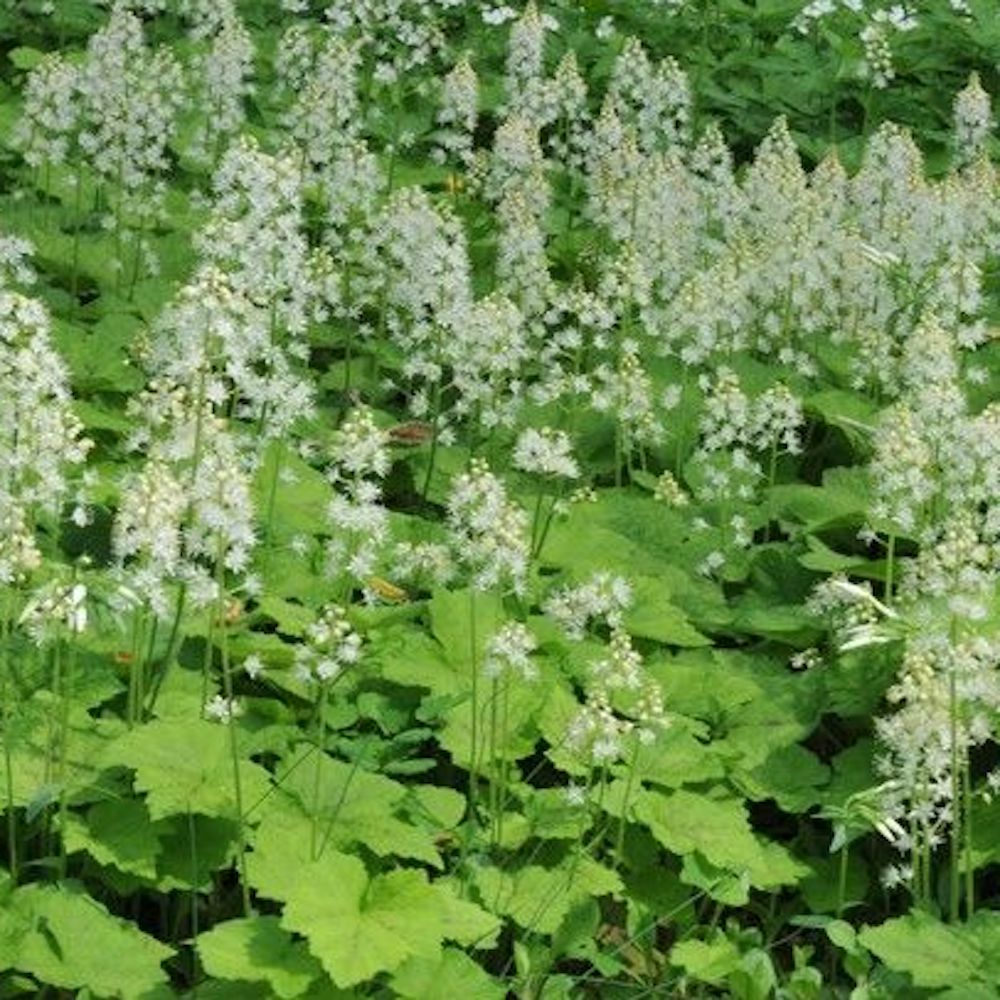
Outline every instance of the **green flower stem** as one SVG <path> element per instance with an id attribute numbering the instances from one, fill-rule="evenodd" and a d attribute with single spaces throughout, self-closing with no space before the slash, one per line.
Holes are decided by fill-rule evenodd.
<path id="1" fill-rule="evenodd" d="M 476 589 L 470 588 L 469 614 L 470 632 L 471 699 L 471 748 L 469 773 L 468 796 L 469 813 L 472 824 L 476 825 L 479 724 L 478 716 L 479 706 L 479 690 L 476 609 Z"/>
<path id="2" fill-rule="evenodd" d="M 71 642 L 68 647 L 62 696 L 58 775 L 59 785 L 59 817 L 60 839 L 59 866 L 60 879 L 65 879 L 67 872 L 66 834 L 68 823 L 68 808 L 66 790 L 68 767 L 68 751 L 70 727 L 70 713 L 72 688 L 75 678 L 77 653 L 76 644 Z M 62 643 L 57 642 L 57 651 Z"/>
<path id="3" fill-rule="evenodd" d="M 430 451 L 427 468 L 421 492 L 421 504 L 426 505 L 436 460 L 439 443 L 440 422 L 442 406 L 442 390 L 440 381 L 435 384 L 432 409 Z"/>
<path id="4" fill-rule="evenodd" d="M 838 918 L 842 917 L 846 903 L 846 898 L 849 858 L 849 845 L 845 844 L 839 851 L 837 904 L 836 914 Z"/>
<path id="5" fill-rule="evenodd" d="M 246 861 L 247 844 L 245 815 L 243 801 L 237 732 L 237 725 L 234 719 L 229 720 L 228 729 L 233 772 L 233 787 L 237 810 L 239 849 L 238 861 L 243 914 L 248 918 L 252 913 Z M 219 642 L 224 695 L 229 705 L 233 706 L 234 690 L 228 644 L 228 629 L 225 617 L 225 588 L 224 542 L 220 535 L 216 564 L 216 581 L 217 591 L 215 605 L 218 620 Z M 209 640 L 206 646 L 206 665 L 210 667 L 212 644 Z M 207 668 L 203 676 L 203 683 L 207 682 L 208 672 Z"/>
<path id="6" fill-rule="evenodd" d="M 896 533 L 890 533 L 887 540 L 886 555 L 885 588 L 885 602 L 890 604 L 893 598 L 896 540 Z"/>
<path id="7" fill-rule="evenodd" d="M 971 920 L 975 912 L 975 876 L 973 860 L 973 795 L 969 754 L 964 754 L 963 779 L 963 792 L 965 809 L 963 830 L 965 843 L 965 862 L 966 896 L 965 905 L 966 919 Z"/>
<path id="8" fill-rule="evenodd" d="M 70 282 L 71 303 L 70 308 L 70 320 L 74 318 L 78 307 L 79 289 L 79 271 L 81 223 L 80 216 L 82 209 L 83 161 L 81 156 L 77 162 L 74 178 L 73 238 L 72 243 L 72 260 Z"/>
<path id="9" fill-rule="evenodd" d="M 278 438 L 275 443 L 274 464 L 268 487 L 268 495 L 263 540 L 265 569 L 269 564 L 273 550 L 274 536 L 274 519 L 279 482 L 285 455 L 285 443 L 283 438 Z"/>
<path id="10" fill-rule="evenodd" d="M 12 884 L 16 885 L 19 879 L 18 828 L 15 806 L 13 769 L 13 741 L 12 726 L 15 712 L 14 699 L 14 687 L 12 683 L 11 670 L 10 645 L 12 634 L 9 594 L 3 593 L 3 615 L 0 619 L 2 650 L 2 685 L 0 697 L 3 708 L 3 737 L 7 830 L 7 856 L 9 873 Z"/>
<path id="11" fill-rule="evenodd" d="M 195 430 L 187 493 L 191 494 L 197 481 L 204 444 L 204 412 L 207 388 L 207 363 L 210 332 L 206 330 L 202 345 L 203 357 L 199 373 L 196 397 Z M 153 684 L 147 712 L 152 713 L 157 697 L 176 654 L 180 639 L 180 627 L 186 603 L 187 593 L 187 584 L 183 580 L 179 585 L 173 621 L 162 668 Z M 189 506 L 184 517 L 185 528 L 191 513 Z"/>
<path id="12" fill-rule="evenodd" d="M 317 860 L 319 856 L 319 822 L 322 770 L 325 754 L 326 730 L 326 710 L 328 699 L 328 687 L 326 683 L 321 682 L 316 705 L 317 723 L 317 734 L 316 755 L 313 779 L 310 855 L 313 860 Z"/>
<path id="13" fill-rule="evenodd" d="M 625 833 L 627 824 L 627 812 L 636 773 L 640 749 L 639 739 L 635 739 L 626 774 L 626 783 L 621 806 L 621 814 L 619 818 L 615 849 L 615 856 L 616 866 L 620 867 L 623 862 Z"/>
<path id="14" fill-rule="evenodd" d="M 190 878 L 191 884 L 189 900 L 190 906 L 190 928 L 192 940 L 197 939 L 199 932 L 198 891 L 198 860 L 196 830 L 194 816 L 190 808 L 187 813 L 187 828 L 189 844 Z"/>
<path id="15" fill-rule="evenodd" d="M 499 716 L 498 704 L 499 684 L 497 679 L 493 678 L 491 682 L 491 691 L 489 701 L 489 727 L 488 746 L 490 777 L 489 790 L 491 825 L 492 846 L 497 847 L 499 839 L 499 793 L 500 781 L 497 738 L 498 734 Z"/>
<path id="16" fill-rule="evenodd" d="M 957 680 L 953 663 L 949 672 L 949 721 L 952 806 L 952 820 L 950 837 L 949 920 L 956 923 L 960 918 L 960 904 L 962 833 L 962 778 L 960 768 L 958 742 L 959 730 L 958 717 L 959 711 L 957 691 Z M 951 640 L 953 648 L 957 639 L 956 623 L 953 618 L 951 626 Z"/>
<path id="17" fill-rule="evenodd" d="M 509 710 L 510 682 L 509 677 L 503 688 L 502 697 L 500 755 L 500 787 L 497 832 L 497 845 L 501 846 L 503 838 L 505 809 L 508 797 L 508 788 L 509 766 L 507 755 L 507 746 L 509 730 Z"/>
<path id="18" fill-rule="evenodd" d="M 346 780 L 327 823 L 323 838 L 319 846 L 317 858 L 321 857 L 332 835 L 335 825 L 347 796 L 350 786 L 360 767 L 361 758 L 359 754 L 354 759 Z"/>

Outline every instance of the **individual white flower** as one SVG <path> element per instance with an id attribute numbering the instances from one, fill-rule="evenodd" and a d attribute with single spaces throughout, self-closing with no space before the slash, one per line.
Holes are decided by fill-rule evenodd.
<path id="1" fill-rule="evenodd" d="M 244 659 L 243 664 L 243 670 L 251 680 L 257 680 L 263 673 L 265 668 L 262 658 L 257 654 L 251 654 Z"/>
<path id="2" fill-rule="evenodd" d="M 243 705 L 234 697 L 230 699 L 216 693 L 204 706 L 203 715 L 205 719 L 227 725 L 244 713 Z"/>

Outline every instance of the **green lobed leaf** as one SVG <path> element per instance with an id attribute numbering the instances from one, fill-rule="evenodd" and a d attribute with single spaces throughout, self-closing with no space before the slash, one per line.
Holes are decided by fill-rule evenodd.
<path id="1" fill-rule="evenodd" d="M 208 816 L 234 818 L 238 816 L 230 736 L 225 726 L 198 719 L 165 719 L 151 721 L 125 734 L 107 748 L 102 761 L 106 766 L 121 765 L 135 770 L 134 784 L 137 790 L 146 793 L 146 804 L 153 819 L 177 814 L 198 813 Z M 269 772 L 249 760 L 240 759 L 238 764 L 243 802 L 254 803 L 267 792 L 271 784 Z"/>
<path id="2" fill-rule="evenodd" d="M 303 943 L 295 941 L 290 933 L 281 927 L 277 916 L 258 916 L 226 921 L 197 937 L 196 947 L 205 971 L 213 977 L 230 980 L 265 981 L 277 997 L 284 998 L 298 997 L 323 974 L 320 963 L 310 954 Z"/>
<path id="3" fill-rule="evenodd" d="M 174 954 L 173 950 L 141 931 L 131 922 L 112 916 L 105 907 L 91 897 L 62 886 L 33 884 L 16 889 L 8 899 L 0 916 L 0 959 L 6 959 L 8 967 L 29 973 L 45 984 L 69 990 L 89 990 L 97 996 L 138 998 L 168 981 L 160 963 Z"/>

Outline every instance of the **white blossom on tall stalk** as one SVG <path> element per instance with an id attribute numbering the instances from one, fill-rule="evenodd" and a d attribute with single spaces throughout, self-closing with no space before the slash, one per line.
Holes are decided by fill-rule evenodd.
<path id="1" fill-rule="evenodd" d="M 550 16 L 541 14 L 534 0 L 529 0 L 521 16 L 512 23 L 505 65 L 504 88 L 506 96 L 505 110 L 508 115 L 521 117 L 539 126 L 546 124 L 551 116 L 551 99 L 549 85 L 544 75 L 544 49 L 546 32 L 557 27 L 557 23 Z"/>
<path id="2" fill-rule="evenodd" d="M 0 484 L 0 584 L 19 583 L 41 565 L 41 554 L 35 538 L 35 525 L 41 516 L 59 517 L 62 505 L 74 490 L 72 470 L 82 465 L 92 444 L 84 435 L 82 424 L 73 412 L 68 371 L 52 345 L 49 316 L 41 303 L 0 286 Z"/>
<path id="3" fill-rule="evenodd" d="M 183 527 L 188 508 L 188 499 L 185 488 L 167 462 L 154 460 L 146 463 L 138 472 L 127 476 L 120 488 L 120 499 L 112 530 L 112 549 L 122 578 L 141 603 L 149 607 L 159 619 L 168 617 L 174 584 L 180 579 L 184 552 Z"/>
<path id="4" fill-rule="evenodd" d="M 807 176 L 802 166 L 800 155 L 788 128 L 787 120 L 782 116 L 776 120 L 756 150 L 752 164 L 748 168 L 742 185 L 745 202 L 743 217 L 747 226 L 755 236 L 764 237 L 782 230 L 804 203 L 807 191 Z"/>
<path id="5" fill-rule="evenodd" d="M 273 311 L 278 331 L 299 335 L 307 322 L 309 296 L 309 247 L 303 231 L 301 176 L 291 156 L 273 156 L 261 150 L 254 140 L 242 136 L 225 152 L 213 177 L 213 199 L 208 223 L 194 236 L 195 248 L 204 258 L 227 272 L 235 288 L 249 299 Z"/>
<path id="6" fill-rule="evenodd" d="M 245 102 L 255 89 L 252 80 L 255 49 L 252 36 L 236 14 L 223 20 L 217 32 L 212 35 L 207 50 L 198 54 L 194 60 L 197 88 L 197 102 L 206 119 L 205 128 L 193 151 L 198 158 L 214 158 L 229 144 L 230 138 L 240 131 L 246 116 Z"/>
<path id="7" fill-rule="evenodd" d="M 222 32 L 226 24 L 238 19 L 236 0 L 171 0 L 176 4 L 177 12 L 188 25 L 191 36 L 196 40 L 202 40 L 217 36 Z"/>
<path id="8" fill-rule="evenodd" d="M 464 313 L 455 315 L 453 332 L 444 342 L 442 358 L 451 378 L 445 383 L 448 394 L 448 412 L 438 416 L 446 424 L 467 423 L 473 436 L 479 428 L 489 430 L 498 426 L 511 427 L 516 421 L 523 398 L 523 369 L 531 354 L 522 314 L 512 302 L 500 295 L 493 295 L 470 304 Z"/>
<path id="9" fill-rule="evenodd" d="M 442 80 L 440 104 L 436 116 L 436 122 L 439 127 L 436 137 L 437 145 L 434 156 L 442 162 L 450 160 L 467 169 L 473 161 L 473 141 L 479 117 L 479 84 L 477 75 L 467 57 L 463 57 Z"/>
<path id="10" fill-rule="evenodd" d="M 388 432 L 378 427 L 370 408 L 360 407 L 350 411 L 337 433 L 327 474 L 335 489 L 327 511 L 334 533 L 326 548 L 327 573 L 336 579 L 347 579 L 349 587 L 358 582 L 366 586 L 377 567 L 377 563 L 388 537 L 388 511 L 382 503 L 382 481 L 391 469 Z"/>
<path id="11" fill-rule="evenodd" d="M 18 622 L 36 645 L 43 646 L 65 638 L 72 638 L 86 631 L 88 624 L 88 612 L 87 608 L 88 588 L 84 583 L 56 578 L 45 583 L 32 594 L 22 612 Z"/>
<path id="12" fill-rule="evenodd" d="M 296 646 L 294 672 L 295 677 L 304 683 L 324 685 L 333 681 L 345 671 L 360 661 L 363 643 L 361 636 L 348 622 L 344 607 L 330 603 L 322 608 L 316 621 L 306 627 L 305 642 Z"/>
<path id="13" fill-rule="evenodd" d="M 661 688 L 655 680 L 644 673 L 642 660 L 623 624 L 623 616 L 632 605 L 632 591 L 626 579 L 596 572 L 588 581 L 576 586 L 565 587 L 551 594 L 544 606 L 545 613 L 556 621 L 571 640 L 582 641 L 591 627 L 610 633 L 602 657 L 591 661 L 583 703 L 568 723 L 565 745 L 591 767 L 606 767 L 628 756 L 631 742 L 633 756 L 639 744 L 650 744 L 667 724 Z"/>
<path id="14" fill-rule="evenodd" d="M 631 187 L 616 193 L 604 205 L 606 224 L 613 237 L 626 245 L 628 253 L 634 257 L 635 268 L 642 271 L 644 289 L 630 296 L 635 304 L 651 296 L 656 303 L 669 302 L 686 279 L 697 271 L 704 254 L 704 233 L 705 223 L 698 191 L 688 170 L 676 155 L 667 153 L 647 156 Z M 660 325 L 650 318 L 649 326 Z"/>
<path id="15" fill-rule="evenodd" d="M 962 431 L 968 409 L 958 382 L 958 367 L 951 336 L 934 315 L 925 316 L 911 334 L 899 364 L 900 399 L 887 410 L 874 438 L 875 452 L 869 469 L 877 489 L 871 515 L 889 526 L 890 533 L 916 538 L 927 543 L 933 541 L 945 509 L 966 506 L 961 502 L 964 483 L 973 479 L 968 465 L 972 452 L 965 451 Z"/>
<path id="16" fill-rule="evenodd" d="M 535 475 L 552 478 L 575 479 L 580 478 L 580 466 L 573 454 L 570 438 L 565 432 L 548 427 L 540 428 L 525 428 L 519 435 L 514 448 L 512 462 L 514 468 Z"/>
<path id="17" fill-rule="evenodd" d="M 531 554 L 534 558 L 541 552 L 553 519 L 566 505 L 563 497 L 567 484 L 580 477 L 581 471 L 572 449 L 572 442 L 566 432 L 545 426 L 540 428 L 528 427 L 521 431 L 515 444 L 512 461 L 512 467 L 535 478 L 536 498 L 531 528 Z"/>
<path id="18" fill-rule="evenodd" d="M 614 232 L 621 238 L 631 233 L 635 218 L 637 201 L 636 192 L 647 162 L 639 147 L 634 128 L 624 123 L 612 101 L 606 99 L 594 126 L 587 147 L 585 161 L 588 215 L 596 222 Z"/>
<path id="19" fill-rule="evenodd" d="M 931 871 L 935 849 L 950 839 L 949 911 L 956 917 L 961 895 L 965 895 L 968 910 L 973 906 L 970 815 L 975 793 L 969 755 L 975 747 L 997 740 L 996 721 L 1000 699 L 997 669 L 1000 664 L 1000 640 L 988 617 L 998 581 L 996 546 L 981 539 L 976 514 L 963 510 L 947 518 L 936 541 L 926 546 L 908 566 L 897 598 L 904 628 L 896 634 L 903 639 L 902 662 L 897 679 L 886 695 L 892 710 L 876 721 L 879 773 L 888 779 L 883 805 L 886 814 L 902 831 L 894 845 L 910 859 L 908 886 L 917 898 L 927 898 L 933 881 Z M 899 882 L 899 870 L 895 865 L 886 873 L 890 881 Z M 878 629 L 868 629 L 876 642 L 881 639 Z M 958 886 L 964 871 L 965 888 Z"/>
<path id="20" fill-rule="evenodd" d="M 540 316 L 547 308 L 552 292 L 552 280 L 549 273 L 545 236 L 538 217 L 531 209 L 519 191 L 515 189 L 502 199 L 497 209 L 498 224 L 496 274 L 499 289 L 511 299 L 526 317 Z"/>
<path id="21" fill-rule="evenodd" d="M 208 265 L 197 272 L 159 316 L 144 360 L 148 373 L 179 386 L 213 406 L 215 411 L 256 423 L 254 439 L 249 442 L 257 452 L 269 439 L 280 438 L 298 421 L 312 412 L 314 387 L 296 368 L 297 355 L 279 340 L 273 310 L 268 303 L 250 300 L 243 282 L 236 285 L 231 274 Z"/>
<path id="22" fill-rule="evenodd" d="M 29 260 L 35 249 L 30 241 L 23 238 L 4 235 L 0 234 L 0 289 L 8 289 L 10 285 L 29 286 L 35 282 L 37 276 Z"/>
<path id="23" fill-rule="evenodd" d="M 547 173 L 547 167 L 539 136 L 538 126 L 529 119 L 519 116 L 513 116 L 504 120 L 496 130 L 485 182 L 485 195 L 496 204 L 517 192 L 528 210 L 540 220 L 550 202 L 551 194 Z"/>
<path id="24" fill-rule="evenodd" d="M 366 241 L 371 222 L 382 194 L 386 187 L 386 179 L 376 156 L 363 139 L 355 139 L 342 145 L 337 151 L 335 159 L 321 172 L 318 181 L 323 196 L 327 226 L 324 236 L 326 243 L 334 250 Z"/>
<path id="25" fill-rule="evenodd" d="M 343 148 L 356 140 L 361 124 L 357 77 L 360 57 L 357 48 L 336 37 L 330 37 L 323 43 L 295 94 L 293 102 L 283 116 L 282 122 L 301 151 L 306 169 L 320 171 L 331 166 L 338 158 Z"/>
<path id="26" fill-rule="evenodd" d="M 314 66 L 318 45 L 318 38 L 308 22 L 301 20 L 294 20 L 285 30 L 278 41 L 274 57 L 274 67 L 278 86 L 289 94 L 294 95 L 304 88 Z"/>
<path id="27" fill-rule="evenodd" d="M 539 372 L 528 388 L 529 399 L 543 405 L 562 399 L 566 408 L 571 408 L 583 400 L 588 400 L 593 386 L 588 359 L 605 354 L 611 342 L 611 333 L 619 322 L 618 311 L 595 291 L 589 291 L 576 284 L 568 288 L 557 287 L 553 289 L 553 300 L 545 317 L 545 338 L 538 348 Z"/>
<path id="28" fill-rule="evenodd" d="M 743 212 L 741 188 L 736 179 L 733 155 L 718 124 L 713 121 L 708 124 L 691 149 L 688 159 L 692 182 L 699 192 L 701 211 L 707 231 L 705 236 L 711 236 L 716 242 L 725 238 L 731 233 L 735 219 Z"/>
<path id="29" fill-rule="evenodd" d="M 23 91 L 22 116 L 14 130 L 13 139 L 24 155 L 26 162 L 33 168 L 63 164 L 69 156 L 78 124 L 80 112 L 78 93 L 79 68 L 66 60 L 59 52 L 45 55 L 28 74 Z"/>
<path id="30" fill-rule="evenodd" d="M 414 71 L 431 65 L 448 46 L 446 18 L 455 5 L 453 0 L 331 0 L 325 11 L 325 17 L 331 31 L 338 36 L 363 43 L 367 51 L 366 58 L 371 64 L 374 79 L 391 85 Z"/>
<path id="31" fill-rule="evenodd" d="M 954 102 L 953 119 L 955 158 L 959 166 L 969 164 L 981 156 L 985 149 L 986 143 L 994 127 L 994 122 L 990 97 L 983 88 L 978 74 L 973 72 L 970 76 L 966 87 L 957 94 Z"/>
<path id="32" fill-rule="evenodd" d="M 614 630 L 622 627 L 624 613 L 631 607 L 633 600 L 632 587 L 625 578 L 605 572 L 596 572 L 581 584 L 561 587 L 549 595 L 543 606 L 544 612 L 558 624 L 571 639 L 579 640 L 583 638 L 587 630 L 597 624 L 605 624 Z"/>
<path id="33" fill-rule="evenodd" d="M 571 50 L 561 59 L 549 84 L 549 91 L 551 126 L 547 131 L 547 151 L 553 161 L 572 171 L 582 171 L 585 165 L 590 124 L 587 84 L 579 69 L 575 53 Z"/>
<path id="34" fill-rule="evenodd" d="M 150 381 L 149 388 L 133 401 L 132 411 L 143 420 L 129 443 L 145 452 L 147 466 L 139 475 L 125 479 L 121 509 L 113 535 L 126 577 L 138 574 L 138 593 L 149 601 L 150 609 L 162 609 L 161 595 L 167 584 L 182 583 L 193 606 L 202 607 L 221 600 L 218 579 L 225 570 L 235 574 L 247 573 L 256 538 L 255 515 L 251 494 L 251 463 L 224 419 L 213 412 L 213 402 L 201 391 L 208 380 L 207 373 L 199 373 L 196 385 L 177 384 L 164 378 Z M 161 513 L 169 513 L 172 521 L 162 524 L 163 536 L 158 538 L 153 526 L 145 527 L 142 519 L 149 517 L 150 490 L 167 488 L 168 478 L 181 485 L 180 499 L 175 503 L 157 495 L 156 503 Z M 179 524 L 182 556 L 173 562 L 173 527 Z"/>
<path id="35" fill-rule="evenodd" d="M 141 21 L 120 4 L 112 8 L 109 23 L 90 38 L 78 81 L 82 105 L 81 148 L 106 183 L 119 185 L 132 194 L 143 191 L 142 198 L 149 198 L 149 185 L 167 168 L 166 147 L 176 128 L 178 112 L 185 100 L 184 80 L 180 66 L 173 54 L 166 48 L 151 51 L 146 45 Z"/>
<path id="36" fill-rule="evenodd" d="M 465 233 L 460 219 L 446 206 L 436 208 L 422 189 L 408 188 L 395 192 L 374 219 L 363 265 L 372 282 L 363 292 L 377 318 L 380 330 L 384 330 L 404 355 L 402 372 L 410 393 L 409 405 L 412 416 L 433 421 L 436 436 L 445 426 L 439 422 L 443 412 L 447 365 L 456 353 L 455 338 L 467 336 L 473 347 L 482 339 L 484 312 L 474 309 L 471 269 Z M 464 381 L 472 361 L 463 368 L 464 389 L 474 393 L 477 384 Z M 474 324 L 466 331 L 462 326 L 470 317 Z M 357 295 L 361 281 L 351 282 Z M 498 363 L 502 364 L 506 352 L 500 351 Z"/>
<path id="37" fill-rule="evenodd" d="M 457 563 L 468 576 L 469 582 L 475 590 L 509 589 L 516 593 L 523 592 L 526 581 L 529 551 L 527 532 L 527 518 L 523 510 L 508 498 L 505 486 L 482 459 L 473 459 L 468 472 L 461 473 L 454 478 L 447 503 L 447 521 Z"/>
<path id="38" fill-rule="evenodd" d="M 538 648 L 538 641 L 529 628 L 520 622 L 508 622 L 493 635 L 486 644 L 483 662 L 483 673 L 488 679 L 499 680 L 507 673 L 519 676 L 521 680 L 530 682 L 538 679 L 538 669 L 530 656 Z"/>
<path id="39" fill-rule="evenodd" d="M 656 64 L 652 62 L 638 39 L 628 38 L 615 63 L 607 96 L 609 102 L 626 125 L 634 127 L 639 147 L 646 153 L 686 147 L 690 139 L 689 133 L 692 99 L 687 76 L 676 61 L 669 57 Z"/>
<path id="40" fill-rule="evenodd" d="M 643 367 L 635 344 L 624 344 L 616 367 L 604 362 L 594 370 L 590 402 L 595 411 L 609 413 L 616 420 L 616 479 L 620 474 L 623 461 L 630 469 L 636 453 L 661 439 L 663 427 L 659 417 L 651 378 Z"/>

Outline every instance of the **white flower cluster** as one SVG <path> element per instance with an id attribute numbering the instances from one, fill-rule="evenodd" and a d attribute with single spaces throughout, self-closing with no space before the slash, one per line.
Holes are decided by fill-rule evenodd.
<path id="1" fill-rule="evenodd" d="M 518 593 L 524 589 L 528 565 L 527 517 L 521 508 L 509 500 L 503 483 L 481 459 L 474 459 L 468 471 L 455 477 L 447 505 L 447 515 L 456 561 L 468 574 L 471 585 L 479 591 L 507 587 Z"/>
<path id="2" fill-rule="evenodd" d="M 176 128 L 178 112 L 183 102 L 185 91 L 181 68 L 173 54 L 166 48 L 151 51 L 146 45 L 141 21 L 121 3 L 112 8 L 108 24 L 89 39 L 85 61 L 80 70 L 77 84 L 81 103 L 80 146 L 94 167 L 105 179 L 134 192 L 145 187 L 167 167 L 166 148 Z"/>
<path id="3" fill-rule="evenodd" d="M 462 58 L 442 80 L 441 100 L 436 117 L 440 130 L 437 137 L 438 145 L 437 158 L 443 161 L 450 158 L 465 168 L 472 164 L 473 140 L 479 117 L 479 91 L 478 78 L 468 58 Z"/>
<path id="4" fill-rule="evenodd" d="M 334 493 L 327 512 L 335 534 L 327 545 L 326 555 L 329 574 L 336 577 L 346 574 L 350 579 L 364 581 L 374 573 L 377 560 L 388 534 L 388 512 L 381 502 L 381 481 L 388 474 L 391 464 L 388 433 L 376 425 L 372 411 L 364 406 L 349 412 L 337 434 L 328 475 L 334 486 Z"/>
<path id="5" fill-rule="evenodd" d="M 605 766 L 625 757 L 627 742 L 633 737 L 643 744 L 652 742 L 667 723 L 659 684 L 644 674 L 642 659 L 622 625 L 622 614 L 631 602 L 631 588 L 623 578 L 597 572 L 587 583 L 558 591 L 549 598 L 544 607 L 545 613 L 556 621 L 572 640 L 582 640 L 591 624 L 611 630 L 604 656 L 592 663 L 584 702 L 569 722 L 566 735 L 566 748 L 584 757 L 592 766 Z"/>
<path id="6" fill-rule="evenodd" d="M 520 622 L 509 622 L 490 638 L 486 645 L 482 667 L 484 675 L 491 680 L 498 680 L 506 673 L 512 673 L 527 681 L 535 681 L 538 676 L 538 667 L 532 662 L 531 655 L 538 647 L 537 640 L 531 630 Z"/>
<path id="7" fill-rule="evenodd" d="M 206 121 L 199 143 L 193 151 L 197 157 L 214 160 L 221 149 L 228 145 L 230 138 L 240 131 L 245 119 L 245 102 L 255 89 L 252 80 L 255 49 L 253 39 L 246 27 L 235 12 L 223 17 L 217 29 L 212 33 L 208 49 L 195 58 L 194 67 L 200 85 L 197 89 L 197 100 Z"/>
<path id="8" fill-rule="evenodd" d="M 907 2 L 884 3 L 867 0 L 810 0 L 794 19 L 793 26 L 802 34 L 810 33 L 819 23 L 840 15 L 860 24 L 857 36 L 862 45 L 865 57 L 860 72 L 877 88 L 886 88 L 895 77 L 895 69 L 890 41 L 893 34 L 913 31 L 919 24 L 915 3 Z M 963 8 L 963 0 L 952 0 L 952 9 L 959 13 L 969 13 Z"/>
<path id="9" fill-rule="evenodd" d="M 37 645 L 44 645 L 62 637 L 78 635 L 86 630 L 88 622 L 87 601 L 89 589 L 81 582 L 68 583 L 58 580 L 54 580 L 42 586 L 29 600 L 18 621 Z"/>
<path id="10" fill-rule="evenodd" d="M 566 432 L 553 429 L 549 427 L 525 428 L 520 434 L 514 447 L 512 463 L 515 468 L 533 474 L 548 477 L 567 479 L 577 479 L 580 475 L 580 467 L 572 452 L 572 444 Z"/>
<path id="11" fill-rule="evenodd" d="M 29 72 L 23 91 L 22 116 L 14 130 L 13 138 L 23 152 L 26 162 L 37 169 L 45 164 L 56 165 L 65 162 L 70 152 L 79 117 L 77 94 L 79 79 L 79 69 L 56 52 L 47 55 Z"/>
<path id="12" fill-rule="evenodd" d="M 0 538 L 0 583 L 19 582 L 40 565 L 41 557 L 35 542 L 33 527 L 41 515 L 57 515 L 73 486 L 72 469 L 82 465 L 91 446 L 73 410 L 67 369 L 51 343 L 49 316 L 41 303 L 0 286 L 0 484 L 0 522 L 5 529 Z M 6 276 L 0 270 L 0 282 Z"/>
<path id="13" fill-rule="evenodd" d="M 995 126 L 990 97 L 983 88 L 978 74 L 973 72 L 970 76 L 967 86 L 957 94 L 954 103 L 954 141 L 956 158 L 960 164 L 970 164 L 982 154 L 987 141 Z"/>
<path id="14" fill-rule="evenodd" d="M 328 683 L 334 680 L 350 667 L 358 663 L 361 657 L 362 639 L 349 623 L 342 607 L 335 605 L 326 605 L 321 611 L 318 619 L 307 627 L 304 643 L 296 647 L 294 671 L 294 677 L 304 683 Z"/>
<path id="15" fill-rule="evenodd" d="M 596 572 L 584 583 L 559 589 L 549 596 L 544 605 L 544 612 L 559 624 L 572 639 L 581 639 L 593 622 L 604 622 L 613 628 L 621 628 L 624 613 L 632 604 L 632 589 L 627 580 L 622 577 L 604 572 Z"/>

